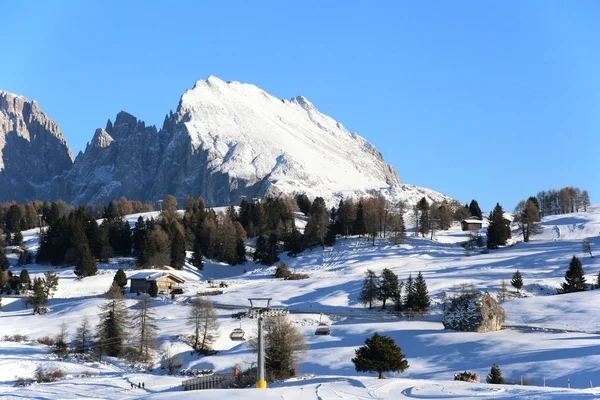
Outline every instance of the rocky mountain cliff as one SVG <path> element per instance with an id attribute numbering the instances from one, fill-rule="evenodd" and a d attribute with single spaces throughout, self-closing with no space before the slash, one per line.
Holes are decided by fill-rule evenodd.
<path id="1" fill-rule="evenodd" d="M 53 179 L 62 175 L 71 169 L 73 164 L 71 151 L 57 124 L 49 118 L 40 110 L 37 101 L 30 102 L 26 98 L 6 92 L 0 90 L 0 201 L 6 201 L 15 199 L 20 201 L 38 198 L 51 198 L 51 192 L 61 192 L 60 182 Z"/>
<path id="2" fill-rule="evenodd" d="M 68 163 L 55 163 L 52 171 L 35 182 L 41 189 L 36 192 L 15 192 L 7 197 L 19 200 L 30 199 L 33 193 L 44 195 L 49 199 L 61 199 L 76 204 L 106 202 L 121 196 L 146 202 L 164 198 L 166 194 L 174 194 L 179 200 L 189 196 L 203 196 L 211 206 L 238 202 L 243 195 L 249 198 L 271 195 L 305 193 L 310 197 L 323 196 L 331 205 L 341 197 L 356 197 L 379 192 L 393 200 L 414 203 L 424 196 L 436 201 L 445 197 L 432 190 L 402 184 L 395 169 L 386 164 L 380 152 L 364 138 L 349 132 L 338 122 L 321 113 L 304 97 L 280 100 L 253 85 L 236 82 L 225 82 L 213 76 L 199 81 L 182 96 L 176 112 L 167 115 L 160 131 L 125 112 L 118 113 L 114 123 L 109 120 L 104 129 L 98 129 L 84 151 L 77 156 L 72 166 Z M 60 136 L 63 148 L 55 151 L 71 154 L 55 123 L 44 119 Z M 20 98 L 24 106 L 37 109 L 37 104 Z M 21 155 L 29 153 L 16 150 Z"/>

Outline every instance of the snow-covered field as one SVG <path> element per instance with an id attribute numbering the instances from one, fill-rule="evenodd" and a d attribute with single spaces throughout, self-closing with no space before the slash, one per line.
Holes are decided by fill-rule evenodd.
<path id="1" fill-rule="evenodd" d="M 381 238 L 374 247 L 364 238 L 339 239 L 335 247 L 306 251 L 297 258 L 281 257 L 292 268 L 311 277 L 305 281 L 279 281 L 272 278 L 274 269 L 250 263 L 235 267 L 207 262 L 203 272 L 188 266 L 175 273 L 185 279 L 184 294 L 176 299 L 160 298 L 154 301 L 159 325 L 161 352 L 182 353 L 185 368 L 212 368 L 217 372 L 230 371 L 236 363 L 247 365 L 256 357 L 244 344 L 230 341 L 228 333 L 240 323 L 230 318 L 232 312 L 248 304 L 248 297 L 272 297 L 275 305 L 287 306 L 293 312 L 290 316 L 305 334 L 309 349 L 299 369 L 301 379 L 273 384 L 267 391 L 252 390 L 202 391 L 202 398 L 354 399 L 359 398 L 563 398 L 600 396 L 600 376 L 600 290 L 555 296 L 573 254 L 581 258 L 589 283 L 596 280 L 600 262 L 581 253 L 581 240 L 591 236 L 594 250 L 600 248 L 600 206 L 593 206 L 587 212 L 543 218 L 543 232 L 528 243 L 519 243 L 518 233 L 513 232 L 516 244 L 486 253 L 475 250 L 468 257 L 458 244 L 467 237 L 457 225 L 447 232 L 439 232 L 435 240 L 409 237 L 398 248 Z M 182 376 L 169 376 L 158 367 L 149 373 L 134 369 L 125 363 L 109 359 L 102 363 L 84 363 L 73 359 L 59 360 L 50 355 L 48 348 L 32 341 L 21 343 L 0 341 L 0 398 L 135 398 L 147 396 L 159 398 L 192 398 L 200 392 L 181 392 Z M 122 266 L 131 275 L 132 259 L 116 259 L 101 265 L 99 275 L 79 280 L 74 276 L 72 267 L 58 269 L 59 289 L 49 304 L 50 313 L 33 316 L 20 298 L 5 295 L 0 313 L 0 335 L 24 334 L 33 339 L 57 333 L 61 323 L 66 321 L 72 334 L 84 315 L 95 326 L 97 311 L 117 269 Z M 526 296 L 501 303 L 507 313 L 506 330 L 483 334 L 446 331 L 440 322 L 441 296 L 470 286 L 496 293 L 503 277 L 508 282 L 517 268 L 521 271 L 525 284 L 522 293 Z M 403 281 L 411 274 L 424 273 L 434 304 L 432 315 L 416 319 L 397 318 L 378 310 L 369 311 L 356 302 L 366 268 L 378 271 L 390 267 Z M 190 348 L 176 336 L 187 333 L 185 322 L 189 296 L 208 287 L 205 280 L 210 278 L 230 284 L 223 295 L 212 297 L 216 303 L 235 307 L 220 309 L 221 336 L 215 344 L 218 354 L 204 357 L 190 356 Z M 351 360 L 357 347 L 375 331 L 393 337 L 406 355 L 411 368 L 393 379 L 381 381 L 372 376 L 355 372 Z M 502 386 L 452 382 L 453 374 L 464 370 L 477 372 L 483 379 L 493 363 L 499 364 L 506 380 L 517 382 L 522 378 L 539 386 Z M 18 388 L 12 385 L 17 377 L 30 377 L 38 365 L 55 365 L 66 371 L 68 377 L 58 382 Z M 332 336 L 313 336 L 321 312 L 332 325 Z M 38 239 L 34 230 L 24 234 L 29 248 L 36 249 Z M 28 271 L 34 276 L 46 270 L 47 266 L 28 265 Z M 241 325 L 251 337 L 255 335 L 255 326 L 244 320 Z M 146 389 L 131 389 L 131 383 L 145 382 Z M 130 308 L 135 304 L 136 294 L 130 294 L 127 301 Z M 21 268 L 13 266 L 13 273 L 18 274 Z M 133 224 L 138 215 L 128 217 Z"/>

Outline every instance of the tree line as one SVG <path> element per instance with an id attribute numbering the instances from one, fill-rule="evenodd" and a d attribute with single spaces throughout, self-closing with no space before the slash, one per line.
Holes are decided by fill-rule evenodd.
<path id="1" fill-rule="evenodd" d="M 382 309 L 386 309 L 386 304 L 388 300 L 394 302 L 394 311 L 411 313 L 414 312 L 421 313 L 427 311 L 431 303 L 426 283 L 421 271 L 414 280 L 411 273 L 405 282 L 399 282 L 398 277 L 394 272 L 389 269 L 385 268 L 379 276 L 373 271 L 367 268 L 358 300 L 361 304 L 366 305 L 371 309 L 376 301 L 382 301 Z"/>

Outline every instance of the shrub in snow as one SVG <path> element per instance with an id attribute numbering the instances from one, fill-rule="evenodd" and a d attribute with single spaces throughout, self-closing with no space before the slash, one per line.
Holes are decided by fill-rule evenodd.
<path id="1" fill-rule="evenodd" d="M 42 367 L 38 367 L 35 372 L 34 377 L 35 381 L 39 383 L 43 383 L 54 382 L 64 377 L 65 377 L 65 373 L 61 370 L 57 368 L 49 368 L 47 369 Z"/>
<path id="2" fill-rule="evenodd" d="M 479 376 L 477 373 L 464 371 L 466 372 L 459 373 L 455 373 L 454 376 L 454 380 L 457 381 L 461 381 L 474 383 L 479 382 Z"/>
<path id="3" fill-rule="evenodd" d="M 459 331 L 482 332 L 487 332 L 500 330 L 505 320 L 506 315 L 503 309 L 489 293 L 485 292 L 476 292 L 474 293 L 467 293 L 453 299 L 450 306 L 444 315 L 443 322 L 445 329 L 450 329 Z"/>

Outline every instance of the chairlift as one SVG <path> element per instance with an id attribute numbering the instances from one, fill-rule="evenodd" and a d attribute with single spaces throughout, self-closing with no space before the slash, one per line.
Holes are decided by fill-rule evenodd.
<path id="1" fill-rule="evenodd" d="M 245 333 L 243 329 L 241 327 L 241 320 L 240 322 L 240 326 L 239 328 L 235 328 L 230 334 L 229 336 L 232 341 L 242 341 L 246 340 L 244 338 Z"/>
<path id="2" fill-rule="evenodd" d="M 319 322 L 320 321 L 316 330 L 315 329 L 315 334 L 316 336 L 325 335 L 329 335 L 331 334 L 331 330 L 329 325 L 328 324 L 321 321 L 322 319 L 322 315 L 321 313 Z"/>

